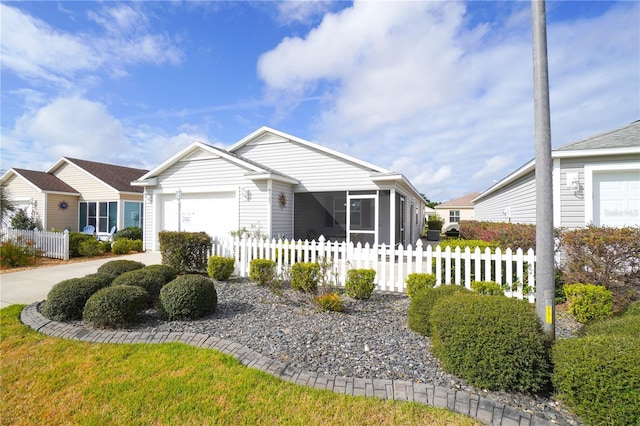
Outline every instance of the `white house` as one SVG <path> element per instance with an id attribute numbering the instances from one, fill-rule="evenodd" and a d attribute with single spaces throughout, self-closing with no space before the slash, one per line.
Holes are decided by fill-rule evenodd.
<path id="1" fill-rule="evenodd" d="M 226 150 L 199 142 L 193 143 L 131 184 L 144 187 L 145 197 L 144 239 L 146 249 L 159 250 L 158 232 L 165 230 L 203 231 L 214 237 L 228 237 L 232 231 L 244 229 L 272 238 L 314 239 L 322 235 L 330 241 L 349 241 L 374 244 L 414 244 L 420 237 L 424 220 L 424 198 L 404 176 L 325 147 L 263 126 Z"/>
<path id="2" fill-rule="evenodd" d="M 582 228 L 589 224 L 600 226 L 640 226 L 640 120 L 623 127 L 569 144 L 552 151 L 553 167 L 553 226 L 571 229 Z M 526 164 L 482 193 L 474 199 L 476 220 L 536 224 L 535 159 Z"/>

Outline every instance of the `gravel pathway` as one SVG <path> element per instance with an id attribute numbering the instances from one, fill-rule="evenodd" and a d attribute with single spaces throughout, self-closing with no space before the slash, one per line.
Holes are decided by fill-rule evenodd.
<path id="1" fill-rule="evenodd" d="M 370 300 L 360 301 L 344 297 L 344 313 L 321 312 L 296 292 L 288 290 L 282 297 L 246 281 L 217 282 L 218 304 L 216 313 L 204 319 L 193 321 L 161 321 L 153 310 L 147 311 L 143 322 L 128 330 L 133 331 L 172 331 L 204 333 L 237 342 L 267 356 L 288 363 L 294 367 L 318 373 L 365 378 L 397 379 L 421 382 L 468 392 L 529 412 L 560 424 L 580 424 L 579 420 L 562 407 L 561 403 L 551 399 L 477 389 L 468 385 L 462 380 L 443 371 L 430 349 L 430 339 L 407 329 L 407 312 L 410 302 L 405 295 L 390 293 L 374 293 Z M 557 324 L 558 337 L 568 337 L 575 334 L 577 326 L 569 321 L 562 321 L 566 326 Z"/>

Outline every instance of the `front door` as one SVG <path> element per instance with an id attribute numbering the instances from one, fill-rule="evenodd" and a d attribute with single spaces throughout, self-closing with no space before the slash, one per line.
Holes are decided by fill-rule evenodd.
<path id="1" fill-rule="evenodd" d="M 378 214 L 377 207 L 377 198 L 376 194 L 357 195 L 351 195 L 347 194 L 347 241 L 356 244 L 360 242 L 362 245 L 369 243 L 370 245 L 377 244 L 377 218 Z"/>

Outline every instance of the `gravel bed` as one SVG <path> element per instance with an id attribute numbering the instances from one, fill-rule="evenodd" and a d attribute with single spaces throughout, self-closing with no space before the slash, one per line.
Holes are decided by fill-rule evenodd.
<path id="1" fill-rule="evenodd" d="M 297 368 L 324 374 L 364 378 L 397 379 L 426 383 L 467 392 L 518 408 L 560 424 L 580 424 L 579 420 L 563 408 L 561 403 L 552 399 L 478 389 L 468 385 L 465 381 L 445 372 L 430 351 L 430 339 L 412 331 L 407 326 L 407 311 L 411 301 L 405 295 L 375 292 L 369 300 L 361 301 L 343 297 L 345 310 L 341 313 L 320 311 L 299 293 L 289 290 L 280 297 L 267 289 L 245 281 L 217 282 L 218 310 L 212 315 L 197 321 L 161 321 L 154 310 L 145 311 L 143 322 L 128 330 L 133 331 L 166 331 L 203 333 L 237 342 L 266 356 L 283 361 Z M 562 320 L 556 324 L 558 337 L 574 336 L 578 328 L 574 322 Z"/>

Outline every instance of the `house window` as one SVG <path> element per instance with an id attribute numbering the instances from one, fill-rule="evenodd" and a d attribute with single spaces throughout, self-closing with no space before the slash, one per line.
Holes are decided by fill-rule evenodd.
<path id="1" fill-rule="evenodd" d="M 452 223 L 459 223 L 460 221 L 460 210 L 450 210 L 449 213 L 450 213 L 449 222 Z"/>
<path id="2" fill-rule="evenodd" d="M 124 201 L 124 227 L 142 227 L 143 219 L 143 203 L 138 202 L 134 202 Z"/>
<path id="3" fill-rule="evenodd" d="M 333 199 L 333 226 L 346 226 L 346 198 L 342 197 L 337 197 Z"/>
<path id="4" fill-rule="evenodd" d="M 95 227 L 97 232 L 109 232 L 112 227 L 117 225 L 117 202 L 80 202 L 79 229 L 81 229 L 88 225 L 91 225 Z"/>

